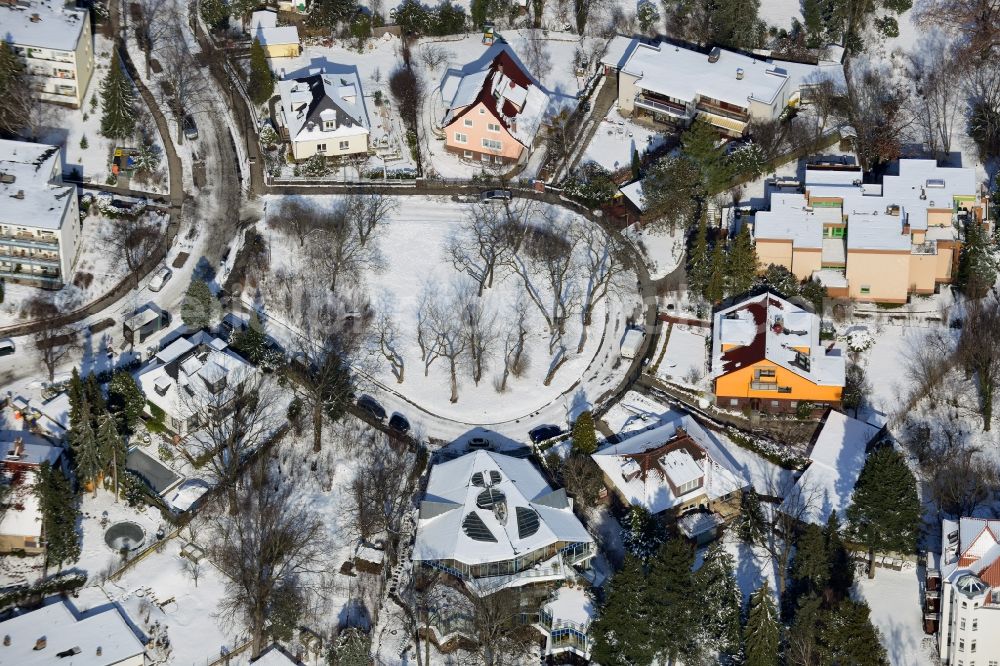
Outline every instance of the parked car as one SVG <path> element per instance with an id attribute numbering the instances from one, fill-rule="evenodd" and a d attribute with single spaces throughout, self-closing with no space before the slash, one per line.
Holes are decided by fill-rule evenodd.
<path id="1" fill-rule="evenodd" d="M 187 139 L 192 140 L 198 139 L 199 137 L 197 126 L 192 116 L 189 114 L 184 116 L 183 123 L 183 127 L 184 135 Z"/>
<path id="2" fill-rule="evenodd" d="M 484 191 L 480 196 L 480 202 L 503 202 L 508 201 L 512 198 L 512 194 L 511 190 L 501 189 Z"/>
<path id="3" fill-rule="evenodd" d="M 15 343 L 10 338 L 0 339 L 0 357 L 5 356 L 11 355 L 15 353 L 16 349 Z"/>
<path id="4" fill-rule="evenodd" d="M 172 272 L 168 267 L 163 267 L 158 270 L 150 281 L 148 286 L 151 291 L 156 292 L 160 291 L 170 279 L 172 276 Z"/>
<path id="5" fill-rule="evenodd" d="M 559 427 L 552 425 L 541 425 L 529 431 L 529 436 L 532 442 L 536 445 L 563 434 L 563 432 Z"/>
<path id="6" fill-rule="evenodd" d="M 373 416 L 380 421 L 385 419 L 387 415 L 386 411 L 373 397 L 366 395 L 362 395 L 357 402 L 357 406 L 362 409 L 369 412 Z"/>
<path id="7" fill-rule="evenodd" d="M 391 417 L 388 424 L 391 429 L 401 434 L 405 434 L 409 432 L 410 428 L 410 424 L 406 417 L 396 411 Z"/>

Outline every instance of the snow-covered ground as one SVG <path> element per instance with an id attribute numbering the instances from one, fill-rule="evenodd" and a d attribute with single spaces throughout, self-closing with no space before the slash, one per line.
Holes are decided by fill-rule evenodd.
<path id="1" fill-rule="evenodd" d="M 697 388 L 706 376 L 706 365 L 707 353 L 706 342 L 710 330 L 686 325 L 674 324 L 670 329 L 669 336 L 666 341 L 666 349 L 657 369 L 657 376 L 663 380 Z"/>
<path id="2" fill-rule="evenodd" d="M 621 115 L 616 102 L 600 123 L 597 130 L 582 156 L 581 162 L 595 162 L 609 171 L 615 172 L 631 165 L 633 151 L 638 152 L 641 157 L 644 152 L 655 149 L 663 143 L 664 137 L 662 133 Z"/>
<path id="3" fill-rule="evenodd" d="M 673 231 L 666 229 L 660 229 L 652 230 L 633 225 L 625 230 L 625 235 L 634 241 L 641 250 L 652 280 L 658 280 L 668 275 L 678 267 L 685 254 L 685 238 L 683 229 L 678 228 Z"/>
<path id="4" fill-rule="evenodd" d="M 933 657 L 935 637 L 924 633 L 922 623 L 922 602 L 920 584 L 921 570 L 911 563 L 906 563 L 901 571 L 878 568 L 875 579 L 870 580 L 863 574 L 859 575 L 854 591 L 858 598 L 866 601 L 871 609 L 871 620 L 881 633 L 881 641 L 893 666 L 923 666 L 938 663 Z"/>

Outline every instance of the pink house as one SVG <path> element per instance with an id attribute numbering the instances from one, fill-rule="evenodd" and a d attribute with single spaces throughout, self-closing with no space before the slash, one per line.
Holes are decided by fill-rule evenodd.
<path id="1" fill-rule="evenodd" d="M 527 158 L 532 143 L 544 118 L 549 102 L 549 95 L 530 76 L 505 45 L 501 45 L 495 55 L 483 68 L 472 64 L 460 70 L 449 69 L 439 89 L 447 112 L 441 124 L 447 150 L 464 158 L 495 164 L 513 164 Z"/>

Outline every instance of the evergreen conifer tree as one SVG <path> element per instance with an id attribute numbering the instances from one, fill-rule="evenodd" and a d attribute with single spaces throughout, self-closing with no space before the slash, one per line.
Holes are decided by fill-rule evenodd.
<path id="1" fill-rule="evenodd" d="M 661 659 L 671 662 L 697 663 L 701 658 L 704 647 L 698 640 L 701 632 L 698 596 L 694 593 L 693 552 L 688 543 L 680 539 L 670 539 L 663 544 L 649 563 L 646 579 L 648 587 L 649 633 Z"/>
<path id="2" fill-rule="evenodd" d="M 745 666 L 777 666 L 779 659 L 780 628 L 776 606 L 766 579 L 764 584 L 754 592 L 749 601 L 747 622 L 744 631 L 744 642 Z"/>
<path id="3" fill-rule="evenodd" d="M 250 53 L 250 76 L 248 88 L 248 93 L 252 101 L 256 104 L 263 104 L 271 98 L 274 88 L 273 75 L 268 64 L 266 54 L 258 39 L 254 39 Z"/>
<path id="4" fill-rule="evenodd" d="M 753 286 L 756 278 L 758 261 L 753 241 L 750 235 L 749 226 L 744 224 L 733 243 L 729 255 L 728 277 L 729 281 L 729 295 L 738 295 L 749 291 Z"/>
<path id="5" fill-rule="evenodd" d="M 840 532 L 840 524 L 837 511 L 832 511 L 824 530 L 824 537 L 829 565 L 829 585 L 834 601 L 847 597 L 854 583 L 854 565 L 851 556 L 843 542 Z"/>
<path id="6" fill-rule="evenodd" d="M 118 430 L 118 426 L 114 417 L 106 411 L 100 419 L 100 425 L 96 433 L 97 447 L 100 452 L 100 457 L 105 467 L 103 471 L 111 477 L 113 494 L 117 503 L 119 496 L 119 481 L 124 475 L 124 469 L 126 454 L 125 444 Z"/>
<path id="7" fill-rule="evenodd" d="M 655 647 L 647 624 L 650 610 L 646 597 L 649 592 L 641 562 L 630 554 L 626 554 L 622 568 L 614 575 L 609 584 L 606 598 L 598 618 L 591 627 L 591 633 L 594 639 L 593 658 L 596 662 L 609 666 L 631 666 L 635 664 L 650 664 L 655 656 Z"/>
<path id="8" fill-rule="evenodd" d="M 822 599 L 818 596 L 811 594 L 807 594 L 799 597 L 793 620 L 788 631 L 785 652 L 785 663 L 792 664 L 812 665 L 818 663 L 818 656 L 820 652 L 819 638 L 821 623 L 826 613 L 822 608 Z"/>
<path id="9" fill-rule="evenodd" d="M 574 423 L 572 432 L 573 448 L 575 452 L 587 455 L 593 454 L 597 449 L 597 437 L 592 413 L 588 410 L 583 412 L 579 415 Z"/>
<path id="10" fill-rule="evenodd" d="M 637 180 L 641 177 L 640 169 L 641 165 L 640 162 L 640 158 L 637 150 L 633 147 L 631 158 L 631 174 L 633 180 Z"/>
<path id="11" fill-rule="evenodd" d="M 766 528 L 760 498 L 756 491 L 751 487 L 743 494 L 736 526 L 738 536 L 745 544 L 762 544 Z"/>
<path id="12" fill-rule="evenodd" d="M 92 484 L 94 494 L 96 497 L 98 481 L 104 466 L 104 462 L 102 458 L 89 401 L 85 399 L 81 407 L 79 424 L 69 432 L 69 438 L 77 479 L 84 484 Z"/>
<path id="13" fill-rule="evenodd" d="M 144 409 L 146 401 L 141 389 L 131 374 L 126 371 L 116 371 L 108 385 L 108 408 L 116 417 L 122 435 L 129 435 L 134 431 Z"/>
<path id="14" fill-rule="evenodd" d="M 59 468 L 54 468 L 47 462 L 42 465 L 37 473 L 34 488 L 42 517 L 42 526 L 46 549 L 46 566 L 54 564 L 60 569 L 64 563 L 74 562 L 79 558 L 81 549 L 76 524 L 80 514 L 77 504 L 77 499 L 73 492 L 69 481 Z"/>
<path id="15" fill-rule="evenodd" d="M 703 564 L 695 573 L 695 588 L 702 595 L 700 609 L 702 617 L 700 622 L 704 636 L 704 642 L 720 654 L 735 658 L 740 654 L 742 636 L 741 632 L 742 594 L 734 573 L 735 566 L 733 557 L 725 548 L 721 540 L 717 540 L 710 545 L 705 554 Z"/>
<path id="16" fill-rule="evenodd" d="M 691 292 L 703 297 L 711 274 L 711 256 L 709 252 L 707 222 L 706 217 L 702 215 L 688 255 L 687 276 L 688 286 Z"/>
<path id="17" fill-rule="evenodd" d="M 135 92 L 131 82 L 127 76 L 117 53 L 114 54 L 108 73 L 101 85 L 101 95 L 103 112 L 101 122 L 101 134 L 112 139 L 124 139 L 132 137 L 135 127 Z"/>
<path id="18" fill-rule="evenodd" d="M 830 571 L 827 545 L 823 529 L 813 524 L 807 524 L 796 540 L 796 552 L 792 568 L 792 574 L 803 593 L 821 594 L 829 581 Z"/>
<path id="19" fill-rule="evenodd" d="M 185 294 L 181 310 L 181 319 L 189 328 L 200 329 L 208 328 L 212 324 L 215 301 L 209 286 L 204 280 L 193 278 Z"/>
<path id="20" fill-rule="evenodd" d="M 858 602 L 848 598 L 843 600 L 836 608 L 824 614 L 821 632 L 821 645 L 822 663 L 837 664 L 850 664 L 854 666 L 889 666 L 889 661 L 880 639 L 880 632 L 870 621 L 870 609 L 866 603 Z"/>
<path id="21" fill-rule="evenodd" d="M 682 137 L 683 152 L 697 165 L 701 173 L 703 185 L 708 194 L 713 194 L 725 189 L 731 176 L 731 172 L 726 157 L 724 145 L 720 145 L 719 137 L 715 129 L 706 121 L 698 119 L 685 131 Z"/>
<path id="22" fill-rule="evenodd" d="M 909 553 L 915 550 L 921 513 L 915 478 L 901 454 L 890 446 L 883 446 L 868 456 L 855 487 L 851 503 L 846 511 L 852 537 L 867 547 L 869 556 L 869 578 L 875 578 L 874 560 L 876 551 L 892 551 L 900 553 Z"/>
<path id="23" fill-rule="evenodd" d="M 70 431 L 74 430 L 80 423 L 84 400 L 84 386 L 78 370 L 75 366 L 72 371 L 67 393 L 70 406 L 69 415 L 69 423 Z"/>
<path id="24" fill-rule="evenodd" d="M 998 265 L 993 244 L 980 225 L 973 220 L 966 224 L 965 233 L 965 241 L 961 249 L 957 279 L 957 283 L 964 293 L 971 298 L 982 298 L 996 282 Z"/>
<path id="25" fill-rule="evenodd" d="M 724 249 L 726 244 L 724 238 L 720 237 L 716 241 L 713 249 L 711 261 L 711 271 L 704 295 L 707 301 L 713 304 L 717 304 L 725 297 L 726 277 L 727 264 Z"/>
<path id="26" fill-rule="evenodd" d="M 29 118 L 29 111 L 28 106 L 17 102 L 20 95 L 24 95 L 29 88 L 24 64 L 14 51 L 12 46 L 4 39 L 0 39 L 0 98 L 6 101 L 0 105 L 0 136 L 14 136 L 27 125 Z"/>

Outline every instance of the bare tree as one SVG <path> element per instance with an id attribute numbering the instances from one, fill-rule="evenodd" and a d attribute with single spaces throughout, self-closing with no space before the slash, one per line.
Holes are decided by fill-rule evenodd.
<path id="1" fill-rule="evenodd" d="M 848 103 L 846 111 L 848 120 L 856 132 L 856 151 L 862 167 L 867 171 L 895 159 L 900 155 L 902 143 L 907 139 L 912 119 L 906 111 L 910 108 L 907 91 L 893 76 L 891 72 L 857 64 L 847 68 Z"/>
<path id="2" fill-rule="evenodd" d="M 312 232 L 323 227 L 324 223 L 323 215 L 317 207 L 299 197 L 286 197 L 279 205 L 276 212 L 270 213 L 267 217 L 268 225 L 280 232 L 293 235 L 298 239 L 300 248 L 304 246 L 306 237 Z"/>
<path id="3" fill-rule="evenodd" d="M 920 24 L 926 28 L 940 27 L 952 36 L 957 37 L 963 50 L 982 59 L 986 59 L 1000 44 L 1000 0 L 926 0 L 916 10 L 916 15 Z"/>
<path id="4" fill-rule="evenodd" d="M 442 357 L 448 360 L 449 365 L 451 394 L 449 400 L 453 403 L 458 402 L 458 385 L 457 372 L 459 360 L 469 348 L 469 339 L 466 333 L 466 327 L 462 318 L 456 316 L 456 312 L 460 306 L 461 300 L 456 287 L 455 291 L 447 301 L 439 303 L 431 310 L 430 327 L 436 341 L 437 353 Z"/>
<path id="5" fill-rule="evenodd" d="M 410 498 L 413 492 L 413 470 L 415 459 L 411 449 L 400 443 L 393 444 L 382 432 L 370 431 L 367 443 L 361 450 L 354 479 L 351 485 L 351 499 L 354 531 L 360 540 L 367 543 L 373 543 L 384 536 L 392 553 L 400 536 L 402 520 L 406 514 Z"/>
<path id="6" fill-rule="evenodd" d="M 182 18 L 175 0 L 140 0 L 131 4 L 133 15 L 133 25 L 137 42 L 145 57 L 146 78 L 151 77 L 151 63 L 153 52 L 159 50 L 163 41 L 182 37 L 177 28 Z"/>
<path id="7" fill-rule="evenodd" d="M 39 94 L 24 94 L 9 95 L 10 98 L 21 98 L 5 100 L 3 106 L 9 104 L 16 115 L 23 118 L 25 131 L 28 139 L 32 141 L 39 141 L 43 132 L 51 126 L 58 126 L 57 108 L 55 104 L 44 101 Z"/>
<path id="8" fill-rule="evenodd" d="M 627 252 L 617 238 L 607 233 L 596 224 L 584 223 L 577 225 L 572 229 L 576 236 L 576 246 L 580 247 L 582 258 L 580 272 L 584 280 L 580 293 L 580 307 L 582 318 L 582 332 L 576 353 L 582 353 L 595 306 L 606 298 L 609 292 L 621 293 L 628 285 Z"/>
<path id="9" fill-rule="evenodd" d="M 992 500 L 1000 489 L 1000 470 L 994 460 L 978 451 L 964 448 L 943 450 L 934 455 L 922 465 L 930 494 L 941 512 L 954 516 L 969 516 L 980 507 Z"/>
<path id="10" fill-rule="evenodd" d="M 323 553 L 326 547 L 328 527 L 310 512 L 309 505 L 294 500 L 292 493 L 294 486 L 280 481 L 268 468 L 262 458 L 254 467 L 248 481 L 237 495 L 237 510 L 229 514 L 221 513 L 215 519 L 216 538 L 212 550 L 214 562 L 227 574 L 225 596 L 220 603 L 220 611 L 230 619 L 246 624 L 252 638 L 251 657 L 257 657 L 267 644 L 269 614 L 282 596 L 302 599 L 310 587 L 310 582 L 319 578 Z"/>
<path id="11" fill-rule="evenodd" d="M 55 373 L 59 366 L 68 359 L 74 350 L 78 348 L 77 331 L 71 326 L 59 323 L 62 313 L 52 300 L 36 295 L 26 305 L 25 311 L 30 320 L 37 323 L 39 327 L 33 335 L 33 342 L 40 361 L 46 369 L 49 381 L 54 381 Z"/>
<path id="12" fill-rule="evenodd" d="M 183 143 L 183 119 L 186 114 L 200 113 L 208 106 L 211 93 L 211 84 L 191 53 L 180 31 L 180 25 L 174 25 L 177 35 L 164 37 L 163 46 L 157 53 L 163 66 L 161 85 L 168 107 L 174 117 L 177 133 L 176 137 L 178 145 Z"/>
<path id="13" fill-rule="evenodd" d="M 192 579 L 197 589 L 198 586 L 198 582 L 202 572 L 202 568 L 201 561 L 190 557 L 184 557 L 182 560 L 182 565 L 184 570 Z"/>
<path id="14" fill-rule="evenodd" d="M 498 393 L 506 391 L 508 379 L 512 375 L 516 377 L 520 376 L 524 370 L 527 362 L 526 343 L 528 332 L 527 304 L 522 298 L 515 303 L 513 311 L 508 319 L 508 327 L 503 334 L 504 346 L 504 370 L 497 386 Z"/>
<path id="15" fill-rule="evenodd" d="M 472 612 L 472 625 L 477 645 L 477 652 L 482 664 L 486 666 L 511 666 L 522 663 L 527 656 L 534 642 L 533 629 L 517 621 L 521 611 L 520 600 L 520 592 L 518 588 L 508 588 L 484 597 L 471 596 Z"/>
<path id="16" fill-rule="evenodd" d="M 394 320 L 395 313 L 385 305 L 385 300 L 377 313 L 372 329 L 373 339 L 378 354 L 385 359 L 398 383 L 404 383 L 405 359 L 402 353 L 402 348 L 399 331 Z"/>
<path id="17" fill-rule="evenodd" d="M 914 83 L 916 95 L 913 101 L 913 115 L 916 126 L 929 150 L 939 159 L 947 156 L 951 148 L 951 136 L 959 117 L 961 87 L 954 83 L 959 77 L 956 67 L 957 61 L 951 57 L 950 46 L 939 35 L 923 40 L 919 47 L 909 54 L 909 74 Z"/>
<path id="18" fill-rule="evenodd" d="M 984 431 L 991 431 L 995 391 L 1000 375 L 1000 303 L 993 296 L 982 299 L 965 301 L 968 309 L 957 348 L 957 358 L 970 376 L 974 376 L 979 396 Z"/>
<path id="19" fill-rule="evenodd" d="M 398 205 L 395 197 L 383 193 L 371 191 L 364 193 L 348 195 L 345 200 L 346 213 L 353 222 L 358 240 L 362 246 L 366 245 L 376 232 L 390 221 L 392 215 L 398 211 Z"/>
<path id="20" fill-rule="evenodd" d="M 439 45 L 433 44 L 426 44 L 421 47 L 419 55 L 421 61 L 429 70 L 433 72 L 442 64 L 447 62 L 455 55 L 450 51 Z"/>
<path id="21" fill-rule="evenodd" d="M 526 48 L 524 52 L 525 64 L 530 71 L 541 77 L 552 69 L 551 55 L 548 48 L 547 42 L 539 30 L 532 30 L 526 42 Z"/>
<path id="22" fill-rule="evenodd" d="M 351 222 L 346 206 L 340 204 L 325 216 L 325 225 L 317 231 L 317 241 L 309 245 L 309 254 L 315 268 L 326 281 L 331 291 L 336 293 L 346 279 L 354 283 L 360 282 L 365 271 L 380 268 L 381 256 L 374 244 L 366 244 L 358 234 L 358 228 Z"/>
<path id="23" fill-rule="evenodd" d="M 222 379 L 211 383 L 199 377 L 192 378 L 186 389 L 181 390 L 181 413 L 187 424 L 188 434 L 180 446 L 191 460 L 206 460 L 206 467 L 215 484 L 226 490 L 230 514 L 238 510 L 237 485 L 245 460 L 262 445 L 277 427 L 279 415 L 273 410 L 276 399 L 274 387 L 268 378 L 256 369 L 242 368 L 231 371 Z"/>
<path id="24" fill-rule="evenodd" d="M 430 366 L 440 356 L 440 352 L 434 322 L 439 308 L 437 301 L 438 297 L 436 289 L 430 285 L 425 285 L 420 295 L 416 312 L 417 319 L 416 338 L 424 369 L 424 377 L 428 376 Z"/>
<path id="25" fill-rule="evenodd" d="M 160 240 L 161 232 L 159 225 L 151 223 L 143 215 L 123 217 L 113 221 L 108 227 L 103 238 L 111 251 L 113 258 L 124 266 L 133 277 L 135 289 L 139 286 L 139 269 L 143 264 L 154 252 Z"/>
<path id="26" fill-rule="evenodd" d="M 506 262 L 521 232 L 518 225 L 512 221 L 506 211 L 502 211 L 494 204 L 484 203 L 473 207 L 466 216 L 461 225 L 448 240 L 448 253 L 455 269 L 467 273 L 477 284 L 480 297 L 486 288 L 491 288 L 497 267 Z"/>
<path id="27" fill-rule="evenodd" d="M 461 318 L 463 332 L 470 357 L 470 366 L 473 380 L 477 387 L 483 376 L 484 367 L 494 350 L 497 339 L 496 318 L 495 314 L 474 292 L 474 288 L 470 282 L 457 288 L 456 297 L 456 312 Z"/>

